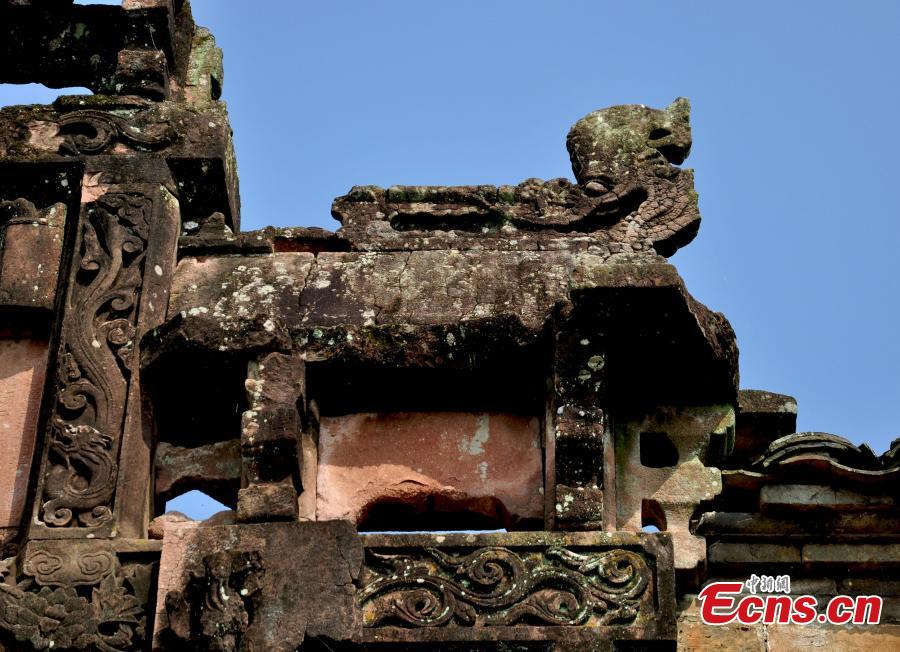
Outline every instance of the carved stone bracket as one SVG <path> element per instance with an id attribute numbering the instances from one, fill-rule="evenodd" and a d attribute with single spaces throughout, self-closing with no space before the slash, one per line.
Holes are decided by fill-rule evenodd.
<path id="1" fill-rule="evenodd" d="M 131 368 L 129 358 L 134 346 L 138 296 L 140 292 L 153 204 L 151 198 L 138 194 L 116 193 L 107 195 L 83 208 L 78 256 L 67 299 L 67 311 L 59 357 L 59 395 L 50 423 L 49 458 L 40 515 L 42 522 L 53 527 L 80 526 L 95 527 L 112 520 L 112 502 L 118 470 L 116 458 Z"/>

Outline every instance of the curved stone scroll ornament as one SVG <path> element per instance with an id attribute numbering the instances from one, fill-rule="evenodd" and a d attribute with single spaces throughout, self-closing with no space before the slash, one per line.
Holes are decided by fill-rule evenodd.
<path id="1" fill-rule="evenodd" d="M 105 550 L 100 550 L 93 552 L 82 552 L 76 555 L 56 554 L 48 550 L 38 550 L 27 558 L 23 566 L 23 573 L 32 577 L 39 586 L 58 586 L 62 585 L 79 586 L 88 586 L 96 584 L 102 579 L 114 571 L 116 562 L 115 554 Z"/>
<path id="2" fill-rule="evenodd" d="M 121 142 L 137 150 L 151 151 L 163 148 L 175 141 L 176 133 L 169 123 L 155 123 L 144 120 L 130 120 L 114 114 L 93 110 L 82 110 L 63 115 L 59 121 L 59 134 L 64 137 L 59 148 L 60 153 L 65 155 L 100 154 L 116 143 Z"/>
<path id="3" fill-rule="evenodd" d="M 17 641 L 37 650 L 95 650 L 101 652 L 130 652 L 139 648 L 144 627 L 143 608 L 138 599 L 131 594 L 118 573 L 109 572 L 90 589 L 78 589 L 70 584 L 37 586 L 34 579 L 27 577 L 15 585 L 4 583 L 4 577 L 12 571 L 12 559 L 0 563 L 0 632 L 5 632 Z"/>
<path id="4" fill-rule="evenodd" d="M 71 282 L 67 303 L 58 374 L 59 386 L 58 401 L 51 420 L 48 467 L 44 481 L 41 515 L 45 524 L 55 527 L 80 526 L 96 527 L 112 519 L 112 502 L 117 476 L 116 460 L 130 373 L 130 361 L 137 317 L 137 298 L 141 288 L 152 201 L 142 194 L 110 193 L 83 209 L 79 261 Z"/>
<path id="5" fill-rule="evenodd" d="M 468 626 L 507 626 L 521 622 L 548 626 L 632 624 L 651 594 L 651 571 L 645 560 L 637 553 L 622 549 L 583 554 L 554 546 L 535 555 L 522 555 L 502 547 L 485 547 L 466 554 L 449 554 L 434 548 L 426 548 L 417 553 L 389 554 L 369 550 L 369 568 L 379 568 L 360 590 L 358 597 L 366 627 L 396 624 L 408 627 L 436 627 L 450 624 Z"/>

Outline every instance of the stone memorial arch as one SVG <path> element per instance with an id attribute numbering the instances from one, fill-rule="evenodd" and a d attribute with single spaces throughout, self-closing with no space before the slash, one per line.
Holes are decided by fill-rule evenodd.
<path id="1" fill-rule="evenodd" d="M 357 186 L 333 202 L 338 231 L 301 227 L 241 232 L 237 169 L 222 91 L 222 56 L 209 32 L 194 24 L 187 0 L 125 0 L 120 8 L 33 0 L 4 0 L 0 7 L 0 82 L 88 87 L 93 95 L 61 96 L 51 105 L 0 108 L 0 650 L 150 650 L 617 651 L 685 649 L 790 650 L 809 644 L 838 649 L 894 649 L 900 643 L 899 444 L 881 455 L 831 434 L 794 432 L 797 406 L 791 397 L 738 388 L 738 349 L 728 320 L 693 299 L 667 256 L 690 243 L 701 225 L 692 171 L 681 166 L 691 150 L 690 105 L 681 97 L 662 109 L 629 104 L 595 111 L 574 124 L 566 141 L 576 179 L 528 179 L 515 186 Z M 790 575 L 794 594 L 883 596 L 882 624 L 863 627 L 787 624 L 712 627 L 699 622 L 696 594 L 714 579 L 743 580 L 755 574 Z M 164 512 L 167 500 L 197 488 L 231 508 L 202 523 Z"/>

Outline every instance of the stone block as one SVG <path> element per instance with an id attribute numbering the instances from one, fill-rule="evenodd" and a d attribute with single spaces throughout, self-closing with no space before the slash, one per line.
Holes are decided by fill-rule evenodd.
<path id="1" fill-rule="evenodd" d="M 718 495 L 722 490 L 721 474 L 718 468 L 707 466 L 706 460 L 711 437 L 716 434 L 724 437 L 734 428 L 734 410 L 729 406 L 711 406 L 703 408 L 661 408 L 640 418 L 623 422 L 616 431 L 616 478 L 617 528 L 636 532 L 649 523 L 672 533 L 675 540 L 676 569 L 691 571 L 704 563 L 706 553 L 706 542 L 690 532 L 690 522 L 697 505 Z"/>
<path id="2" fill-rule="evenodd" d="M 324 637 L 332 641 L 350 641 L 358 624 L 355 581 L 361 569 L 362 549 L 351 523 L 333 521 L 322 523 L 263 524 L 201 527 L 194 523 L 175 524 L 167 528 L 160 566 L 153 650 L 185 650 L 188 646 L 183 636 L 189 636 L 194 645 L 211 645 L 211 639 L 202 631 L 225 631 L 235 646 L 227 649 L 265 650 L 269 652 L 293 652 L 308 638 Z M 205 618 L 194 610 L 203 604 L 207 595 L 222 609 L 209 608 Z"/>
<path id="3" fill-rule="evenodd" d="M 670 536 L 663 534 L 523 532 L 518 533 L 376 534 L 362 536 L 366 559 L 359 581 L 358 602 L 361 612 L 360 643 L 418 644 L 423 649 L 483 649 L 476 644 L 504 642 L 493 650 L 516 649 L 515 644 L 556 640 L 559 650 L 593 650 L 592 644 L 606 645 L 615 640 L 617 649 L 670 649 L 675 640 L 674 583 Z"/>
<path id="4" fill-rule="evenodd" d="M 188 490 L 196 489 L 208 494 L 225 504 L 234 506 L 234 497 L 241 478 L 240 442 L 237 438 L 221 442 L 193 447 L 181 447 L 162 442 L 157 447 L 155 459 L 155 490 L 157 498 L 162 501 L 167 501 Z"/>
<path id="5" fill-rule="evenodd" d="M 21 198 L 11 202 L 5 201 L 0 202 L 0 306 L 5 305 L 31 309 L 38 308 L 51 312 L 54 308 L 66 219 L 66 206 L 60 202 L 40 211 L 31 203 Z"/>
<path id="6" fill-rule="evenodd" d="M 781 437 L 796 432 L 797 402 L 793 397 L 768 391 L 747 389 L 738 393 L 738 408 L 734 449 L 728 459 L 727 467 L 732 468 L 746 468 L 749 463 L 762 454 L 771 443 Z"/>
<path id="7" fill-rule="evenodd" d="M 258 483 L 239 490 L 238 495 L 237 520 L 243 522 L 291 520 L 296 520 L 298 515 L 297 491 L 291 484 L 283 483 Z"/>
<path id="8" fill-rule="evenodd" d="M 867 566 L 882 567 L 887 564 L 895 565 L 900 563 L 900 545 L 895 543 L 873 544 L 864 543 L 860 544 L 845 543 L 841 544 L 827 544 L 811 543 L 803 546 L 802 553 L 802 559 L 804 563 L 814 564 L 816 563 L 835 564 L 850 566 Z"/>
<path id="9" fill-rule="evenodd" d="M 751 626 L 734 623 L 721 626 L 711 626 L 704 624 L 700 618 L 698 601 L 695 596 L 688 595 L 678 604 L 678 650 L 697 651 L 713 650 L 725 652 L 767 652 L 765 633 L 763 626 Z"/>

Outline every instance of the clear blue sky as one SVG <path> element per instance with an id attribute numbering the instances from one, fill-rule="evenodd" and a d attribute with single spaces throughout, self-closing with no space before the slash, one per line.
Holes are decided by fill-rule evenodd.
<path id="1" fill-rule="evenodd" d="M 663 106 L 680 94 L 691 99 L 694 146 L 686 165 L 695 169 L 703 221 L 698 238 L 673 258 L 695 297 L 727 315 L 739 336 L 742 386 L 792 394 L 799 400 L 799 430 L 826 430 L 883 451 L 900 432 L 896 412 L 900 396 L 900 357 L 897 246 L 900 241 L 897 170 L 900 153 L 900 3 L 887 1 L 647 2 L 417 1 L 345 2 L 193 0 L 195 19 L 212 30 L 225 53 L 224 95 L 235 131 L 245 230 L 270 224 L 338 227 L 329 214 L 331 200 L 354 185 L 515 183 L 529 177 L 572 176 L 564 142 L 569 125 L 591 110 L 620 102 Z M 6 86 L 0 88 L 2 104 L 24 101 Z"/>

